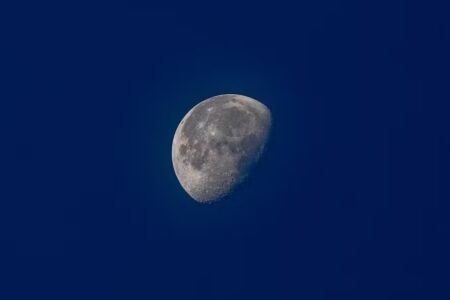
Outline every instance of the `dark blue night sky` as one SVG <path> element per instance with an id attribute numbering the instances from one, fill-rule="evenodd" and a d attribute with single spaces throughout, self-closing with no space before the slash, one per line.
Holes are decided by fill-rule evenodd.
<path id="1" fill-rule="evenodd" d="M 449 93 L 449 39 L 448 6 L 426 1 L 318 1 L 281 4 L 219 2 L 199 5 L 190 2 L 158 4 L 140 2 L 121 7 L 46 5 L 16 9 L 18 15 L 7 22 L 6 104 L 4 145 L 6 150 L 5 178 L 0 210 L 0 237 L 2 257 L 0 299 L 446 299 L 450 299 L 450 178 Z M 180 186 L 171 165 L 171 139 L 180 120 L 191 107 L 210 96 L 235 92 L 260 100 L 272 110 L 274 124 L 271 139 L 262 161 L 238 191 L 222 202 L 205 206 L 192 201 Z"/>

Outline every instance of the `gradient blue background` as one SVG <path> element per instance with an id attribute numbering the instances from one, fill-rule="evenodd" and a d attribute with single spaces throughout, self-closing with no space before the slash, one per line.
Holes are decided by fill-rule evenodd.
<path id="1" fill-rule="evenodd" d="M 449 40 L 448 11 L 444 4 L 421 1 L 300 1 L 296 4 L 250 4 L 225 2 L 213 4 L 175 3 L 161 4 L 139 3 L 110 7 L 51 4 L 17 9 L 18 17 L 8 21 L 6 41 L 8 48 L 6 85 L 9 91 L 5 121 L 6 176 L 0 221 L 2 249 L 3 299 L 449 299 L 450 273 L 449 157 L 450 145 L 448 126 Z M 171 165 L 171 143 L 175 129 L 186 112 L 199 101 L 221 93 L 239 93 L 258 99 L 272 110 L 274 121 L 273 135 L 263 160 L 243 187 L 227 200 L 207 207 L 190 200 L 177 181 Z"/>

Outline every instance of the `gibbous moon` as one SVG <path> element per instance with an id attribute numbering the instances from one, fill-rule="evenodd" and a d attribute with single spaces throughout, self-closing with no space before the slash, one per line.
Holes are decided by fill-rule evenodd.
<path id="1" fill-rule="evenodd" d="M 225 94 L 216 96 L 201 102 L 192 108 L 181 121 L 175 133 L 172 146 L 172 161 L 177 178 L 184 189 L 193 199 L 201 203 L 208 203 L 216 201 L 224 197 L 246 178 L 251 168 L 258 160 L 263 151 L 269 136 L 271 125 L 271 114 L 268 108 L 260 102 L 249 97 L 235 94 Z"/>

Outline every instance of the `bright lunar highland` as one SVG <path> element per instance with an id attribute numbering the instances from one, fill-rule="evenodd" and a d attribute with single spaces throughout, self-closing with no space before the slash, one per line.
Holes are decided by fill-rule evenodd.
<path id="1" fill-rule="evenodd" d="M 176 175 L 183 188 L 192 198 L 201 203 L 209 203 L 219 200 L 228 194 L 247 177 L 252 166 L 257 162 L 261 155 L 268 139 L 271 127 L 271 114 L 268 108 L 260 102 L 249 97 L 235 94 L 225 94 L 216 96 L 201 102 L 192 108 L 181 121 L 175 133 L 172 146 L 172 161 Z"/>

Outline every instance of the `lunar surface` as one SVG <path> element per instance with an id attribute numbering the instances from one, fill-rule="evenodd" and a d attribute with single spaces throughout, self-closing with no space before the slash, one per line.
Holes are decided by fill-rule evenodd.
<path id="1" fill-rule="evenodd" d="M 184 190 L 195 200 L 202 203 L 209 203 L 219 200 L 228 194 L 247 177 L 252 166 L 257 162 L 263 151 L 269 136 L 271 125 L 271 114 L 268 108 L 260 102 L 245 96 L 234 94 L 226 94 L 213 97 L 199 103 L 188 112 L 179 124 L 174 137 L 172 147 L 172 160 L 176 175 Z"/>

